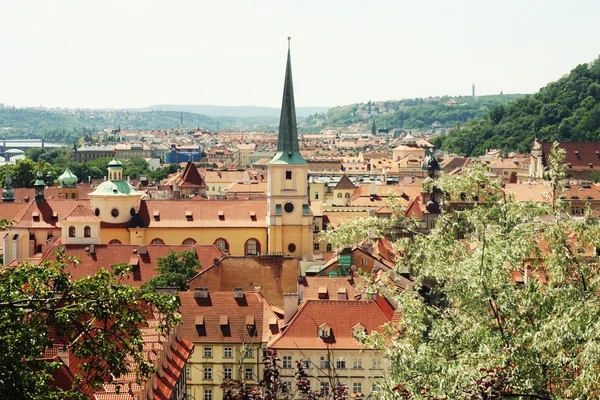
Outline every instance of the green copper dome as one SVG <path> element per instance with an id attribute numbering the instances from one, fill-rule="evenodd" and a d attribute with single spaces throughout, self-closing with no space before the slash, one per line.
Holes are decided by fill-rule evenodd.
<path id="1" fill-rule="evenodd" d="M 73 174 L 69 168 L 70 167 L 67 167 L 64 173 L 58 178 L 59 184 L 61 188 L 72 188 L 76 187 L 76 184 L 78 180 L 77 176 Z"/>
<path id="2" fill-rule="evenodd" d="M 122 163 L 118 160 L 117 159 L 113 159 L 108 165 L 109 168 L 123 168 L 123 167 Z"/>
<path id="3" fill-rule="evenodd" d="M 102 182 L 91 195 L 113 195 L 117 196 L 122 195 L 137 195 L 138 193 L 132 185 L 125 181 L 120 180 L 116 181 L 109 181 Z"/>
<path id="4" fill-rule="evenodd" d="M 34 181 L 34 186 L 43 187 L 47 186 L 46 185 L 46 183 L 44 179 L 44 175 L 40 166 L 36 175 L 37 178 L 35 182 Z"/>

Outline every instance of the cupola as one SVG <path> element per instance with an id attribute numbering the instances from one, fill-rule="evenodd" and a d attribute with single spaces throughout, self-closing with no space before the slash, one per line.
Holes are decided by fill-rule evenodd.
<path id="1" fill-rule="evenodd" d="M 34 184 L 35 192 L 35 201 L 38 203 L 43 203 L 45 199 L 44 191 L 46 184 L 44 180 L 44 175 L 41 168 L 41 164 L 36 175 L 36 180 Z"/>
<path id="2" fill-rule="evenodd" d="M 108 175 L 109 175 L 108 179 L 112 181 L 118 181 L 122 180 L 123 171 L 123 167 L 122 163 L 118 160 L 117 159 L 113 159 L 108 165 Z"/>
<path id="3" fill-rule="evenodd" d="M 78 180 L 77 176 L 73 174 L 71 170 L 67 167 L 63 174 L 58 178 L 59 186 L 61 188 L 75 188 Z"/>
<path id="4" fill-rule="evenodd" d="M 2 195 L 2 201 L 5 202 L 14 202 L 14 190 L 11 185 L 12 185 L 12 179 L 9 173 L 7 173 L 7 174 L 4 181 L 4 189 Z"/>

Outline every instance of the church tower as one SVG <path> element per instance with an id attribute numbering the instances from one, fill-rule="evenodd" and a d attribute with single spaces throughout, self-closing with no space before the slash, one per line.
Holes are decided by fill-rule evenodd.
<path id="1" fill-rule="evenodd" d="M 312 257 L 312 232 L 313 226 L 312 215 L 308 203 L 308 164 L 302 157 L 299 151 L 298 137 L 293 89 L 290 48 L 288 39 L 288 52 L 279 129 L 276 155 L 268 163 L 267 219 L 268 231 L 268 252 L 301 257 Z"/>
<path id="2" fill-rule="evenodd" d="M 78 178 L 73 174 L 67 165 L 65 172 L 58 178 L 59 183 L 58 198 L 65 199 L 79 199 L 79 190 L 77 184 Z"/>

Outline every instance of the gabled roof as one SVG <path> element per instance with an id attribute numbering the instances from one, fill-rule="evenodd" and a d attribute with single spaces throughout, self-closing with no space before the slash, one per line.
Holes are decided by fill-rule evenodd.
<path id="1" fill-rule="evenodd" d="M 389 320 L 375 301 L 333 300 L 306 300 L 300 306 L 297 312 L 287 325 L 281 334 L 269 341 L 268 346 L 275 349 L 338 349 L 358 350 L 364 348 L 352 335 L 352 328 L 358 323 L 364 325 L 369 333 L 376 331 Z M 328 324 L 332 330 L 330 339 L 322 339 L 317 336 L 317 327 L 324 323 Z"/>
<path id="2" fill-rule="evenodd" d="M 206 184 L 200 175 L 198 170 L 194 163 L 190 161 L 188 161 L 180 179 L 178 181 L 178 185 L 183 188 L 206 188 Z"/>
<path id="3" fill-rule="evenodd" d="M 362 291 L 357 288 L 354 281 L 361 279 L 344 276 L 330 277 L 320 276 L 306 276 L 303 281 L 302 300 L 317 300 L 323 297 L 319 295 L 319 289 L 323 288 L 326 289 L 327 297 L 325 298 L 333 300 L 337 299 L 337 291 L 341 288 L 345 289 L 345 292 L 348 300 L 357 300 L 357 297 L 361 296 Z"/>
<path id="4" fill-rule="evenodd" d="M 420 200 L 421 200 L 420 196 L 417 196 L 410 204 L 407 208 L 404 213 L 406 217 L 422 218 L 424 215 L 423 211 L 421 209 L 420 204 Z"/>
<path id="5" fill-rule="evenodd" d="M 348 176 L 344 174 L 341 178 L 340 180 L 335 187 L 334 190 L 354 190 L 357 188 L 356 187 L 351 181 L 348 177 Z"/>
<path id="6" fill-rule="evenodd" d="M 79 205 L 89 208 L 89 200 L 68 200 L 49 200 L 39 203 L 32 201 L 14 217 L 15 222 L 14 227 L 19 228 L 56 228 L 60 219 L 69 214 Z"/>
<path id="7" fill-rule="evenodd" d="M 99 222 L 102 220 L 96 216 L 88 207 L 81 204 L 78 204 L 70 213 L 61 220 L 61 222 Z"/>

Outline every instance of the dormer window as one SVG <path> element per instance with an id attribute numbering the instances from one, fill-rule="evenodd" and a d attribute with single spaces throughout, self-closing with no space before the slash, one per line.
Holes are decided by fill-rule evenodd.
<path id="1" fill-rule="evenodd" d="M 250 217 L 252 221 L 257 221 L 256 212 L 252 211 L 250 211 Z"/>
<path id="2" fill-rule="evenodd" d="M 155 211 L 154 210 L 153 215 L 155 221 L 159 221 L 160 219 L 160 215 L 159 211 Z"/>
<path id="3" fill-rule="evenodd" d="M 186 215 L 186 219 L 187 221 L 191 221 L 193 220 L 193 216 L 191 211 L 186 211 L 185 214 Z"/>
<path id="4" fill-rule="evenodd" d="M 367 330 L 365 326 L 359 323 L 357 323 L 352 329 L 352 336 L 356 339 L 358 339 L 361 335 L 365 335 L 367 334 Z"/>
<path id="5" fill-rule="evenodd" d="M 249 336 L 252 337 L 256 335 L 256 328 L 255 319 L 253 315 L 247 315 L 246 318 L 246 329 L 248 333 Z"/>
<path id="6" fill-rule="evenodd" d="M 221 219 L 221 221 L 225 220 L 224 213 L 223 211 L 218 211 L 218 216 L 220 221 Z"/>
<path id="7" fill-rule="evenodd" d="M 318 326 L 318 337 L 324 339 L 329 339 L 331 336 L 331 328 L 328 324 L 324 323 Z"/>
<path id="8" fill-rule="evenodd" d="M 40 213 L 36 211 L 32 213 L 32 216 L 34 221 L 39 221 L 40 219 L 39 214 Z"/>

